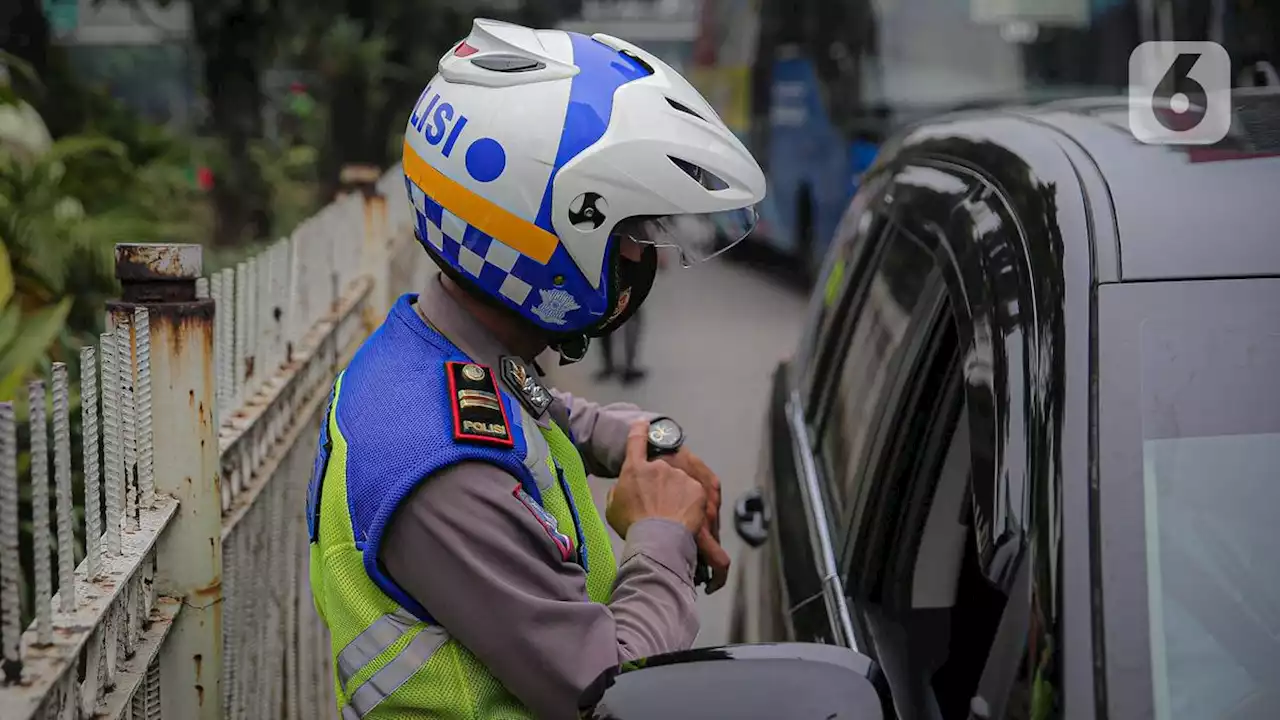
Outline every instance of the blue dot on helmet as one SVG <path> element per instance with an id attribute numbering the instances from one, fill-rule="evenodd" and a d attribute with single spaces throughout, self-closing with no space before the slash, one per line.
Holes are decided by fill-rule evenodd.
<path id="1" fill-rule="evenodd" d="M 466 152 L 465 161 L 467 171 L 477 182 L 490 182 L 498 178 L 505 171 L 506 155 L 502 146 L 497 140 L 487 137 L 482 137 L 471 143 Z"/>

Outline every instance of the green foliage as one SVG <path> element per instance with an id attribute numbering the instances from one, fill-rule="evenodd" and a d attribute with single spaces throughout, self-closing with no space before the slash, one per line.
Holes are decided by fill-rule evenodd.
<path id="1" fill-rule="evenodd" d="M 317 212 L 320 206 L 317 193 L 318 153 L 314 147 L 307 145 L 298 145 L 281 149 L 265 142 L 258 142 L 251 146 L 250 154 L 272 192 L 273 214 L 272 238 L 287 235 L 304 220 Z"/>
<path id="2" fill-rule="evenodd" d="M 0 401 L 13 399 L 21 384 L 41 362 L 48 347 L 62 331 L 71 303 L 69 298 L 65 298 L 55 304 L 24 313 L 15 293 L 15 283 L 8 252 L 0 243 Z"/>

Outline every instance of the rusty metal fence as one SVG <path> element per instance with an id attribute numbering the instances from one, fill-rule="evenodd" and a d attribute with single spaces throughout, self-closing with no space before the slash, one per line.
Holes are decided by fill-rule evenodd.
<path id="1" fill-rule="evenodd" d="M 0 716 L 5 720 L 32 718 L 309 719 L 336 716 L 328 639 L 310 600 L 304 505 L 323 404 L 335 375 L 386 312 L 396 292 L 422 286 L 432 266 L 413 240 L 401 172 L 395 167 L 379 177 L 376 169 L 350 173 L 348 193 L 249 260 L 205 277 L 200 246 L 120 244 L 115 251 L 123 297 L 106 308 L 107 329 L 95 347 L 81 348 L 79 378 L 56 362 L 49 378 L 30 381 L 25 404 L 0 403 Z M 20 556 L 29 551 L 34 567 L 34 622 L 20 627 L 23 584 Z M 19 496 L 29 491 L 32 504 L 32 548 L 19 548 Z M 74 456 L 70 428 L 77 395 L 83 442 Z M 75 510 L 72 477 L 83 475 L 83 518 Z M 19 448 L 20 424 L 29 430 L 25 447 Z M 19 449 L 29 452 L 27 467 L 19 468 Z"/>

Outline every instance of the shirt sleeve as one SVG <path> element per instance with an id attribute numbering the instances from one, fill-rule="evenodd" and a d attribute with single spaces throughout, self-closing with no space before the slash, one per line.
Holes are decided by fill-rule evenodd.
<path id="1" fill-rule="evenodd" d="M 576 718 L 579 695 L 601 672 L 624 661 L 691 647 L 698 630 L 693 577 L 696 549 L 692 535 L 680 523 L 659 519 L 644 520 L 630 527 L 610 604 L 604 605 L 588 601 L 583 568 L 564 557 L 547 529 L 515 493 L 519 480 L 494 465 L 466 461 L 428 477 L 393 515 L 380 550 L 381 562 L 393 581 L 420 603 L 450 635 L 469 649 L 518 698 L 540 718 Z"/>
<path id="2" fill-rule="evenodd" d="M 660 414 L 645 411 L 633 404 L 625 403 L 598 404 L 556 389 L 550 389 L 556 401 L 552 406 L 552 413 L 563 413 L 565 417 L 556 419 L 567 424 L 582 455 L 585 467 L 589 474 L 604 478 L 617 478 L 626 453 L 626 446 L 630 423 L 638 419 L 652 420 Z"/>

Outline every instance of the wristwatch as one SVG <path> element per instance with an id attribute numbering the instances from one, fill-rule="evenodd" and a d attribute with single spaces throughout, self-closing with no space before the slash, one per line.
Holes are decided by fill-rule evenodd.
<path id="1" fill-rule="evenodd" d="M 648 436 L 648 458 L 652 460 L 664 455 L 670 455 L 678 452 L 684 441 L 683 429 L 670 417 L 661 416 L 650 421 Z M 707 585 L 711 580 L 711 573 L 709 567 L 700 555 L 695 568 L 694 585 Z"/>
<path id="2" fill-rule="evenodd" d="M 650 421 L 648 436 L 648 454 L 650 459 L 663 455 L 675 454 L 683 444 L 684 436 L 681 427 L 671 418 L 663 416 Z"/>

